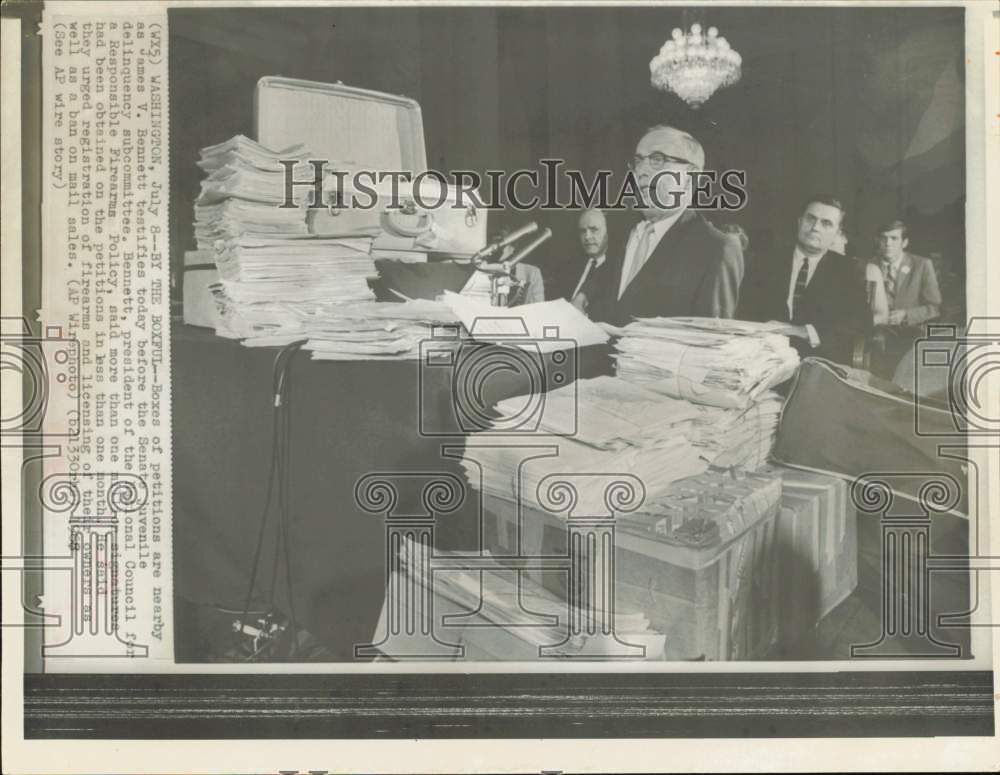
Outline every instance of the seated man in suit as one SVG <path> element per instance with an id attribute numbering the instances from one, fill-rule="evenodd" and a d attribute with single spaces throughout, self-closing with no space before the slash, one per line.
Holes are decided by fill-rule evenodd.
<path id="1" fill-rule="evenodd" d="M 908 240 L 906 223 L 896 220 L 879 229 L 878 255 L 869 262 L 880 267 L 883 276 L 889 309 L 887 324 L 893 327 L 916 327 L 939 316 L 942 300 L 933 264 L 928 258 L 907 252 Z"/>
<path id="2" fill-rule="evenodd" d="M 939 316 L 942 299 L 934 267 L 930 259 L 907 252 L 908 243 L 907 226 L 903 221 L 896 220 L 879 228 L 878 248 L 877 255 L 868 261 L 868 272 L 879 272 L 883 278 L 885 311 L 879 316 L 879 310 L 872 306 L 877 328 L 876 346 L 873 351 L 871 369 L 880 376 L 891 377 L 903 355 L 913 347 L 914 340 L 920 335 L 922 324 Z"/>
<path id="3" fill-rule="evenodd" d="M 850 365 L 855 343 L 870 327 L 863 277 L 854 261 L 832 250 L 842 234 L 845 211 L 839 200 L 824 196 L 817 196 L 808 200 L 798 222 L 796 239 L 774 251 L 758 251 L 741 291 L 740 317 L 761 321 L 778 321 L 786 323 L 779 332 L 787 335 L 803 357 L 813 355 Z"/>
<path id="4" fill-rule="evenodd" d="M 607 273 L 589 308 L 591 319 L 623 326 L 636 317 L 675 316 L 734 317 L 739 289 L 743 273 L 743 258 L 738 238 L 720 232 L 699 214 L 689 208 L 692 198 L 692 180 L 687 172 L 704 169 L 705 157 L 701 145 L 691 135 L 669 126 L 656 126 L 647 131 L 638 144 L 630 167 L 643 199 L 642 218 L 629 232 L 626 240 L 612 242 Z"/>
<path id="5" fill-rule="evenodd" d="M 582 251 L 587 261 L 570 297 L 570 301 L 579 309 L 586 314 L 590 305 L 590 300 L 600 287 L 601 282 L 605 280 L 608 242 L 607 220 L 602 210 L 594 208 L 583 211 L 578 222 L 578 233 Z"/>

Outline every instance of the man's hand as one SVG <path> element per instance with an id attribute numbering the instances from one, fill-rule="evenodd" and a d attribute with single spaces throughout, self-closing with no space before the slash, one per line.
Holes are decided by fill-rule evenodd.
<path id="1" fill-rule="evenodd" d="M 904 323 L 906 318 L 906 309 L 891 310 L 888 315 L 888 325 L 900 325 Z"/>

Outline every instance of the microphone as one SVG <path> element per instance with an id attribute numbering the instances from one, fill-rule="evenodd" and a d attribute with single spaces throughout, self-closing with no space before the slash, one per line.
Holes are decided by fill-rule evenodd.
<path id="1" fill-rule="evenodd" d="M 530 223 L 492 242 L 476 253 L 470 259 L 473 264 L 476 265 L 491 257 L 504 248 L 523 237 L 533 233 L 539 228 L 536 222 L 530 222 Z"/>
<path id="2" fill-rule="evenodd" d="M 505 262 L 508 266 L 512 267 L 523 259 L 545 242 L 552 237 L 552 229 L 546 228 L 542 233 L 528 244 L 518 251 Z"/>

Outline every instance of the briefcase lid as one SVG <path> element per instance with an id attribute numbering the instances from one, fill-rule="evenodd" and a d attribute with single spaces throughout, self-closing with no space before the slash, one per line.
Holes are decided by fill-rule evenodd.
<path id="1" fill-rule="evenodd" d="M 255 96 L 255 121 L 257 141 L 270 149 L 281 150 L 301 142 L 316 158 L 329 160 L 332 169 L 342 168 L 387 171 L 399 170 L 417 173 L 427 169 L 421 109 L 414 99 L 332 83 L 326 83 L 276 76 L 265 76 L 258 81 Z"/>

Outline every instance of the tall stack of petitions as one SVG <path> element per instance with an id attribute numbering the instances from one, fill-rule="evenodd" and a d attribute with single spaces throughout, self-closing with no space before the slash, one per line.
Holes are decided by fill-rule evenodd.
<path id="1" fill-rule="evenodd" d="M 283 208 L 286 196 L 286 168 L 280 161 L 297 161 L 292 175 L 298 180 L 312 174 L 308 151 L 301 144 L 276 152 L 241 135 L 202 150 L 198 164 L 207 174 L 195 205 L 195 232 L 199 247 L 208 250 L 218 269 L 218 281 L 210 287 L 219 310 L 218 335 L 243 339 L 247 345 L 274 344 L 299 339 L 305 331 L 303 320 L 315 321 L 323 310 L 375 299 L 367 280 L 376 274 L 370 248 L 377 229 L 357 230 L 341 235 L 310 236 L 304 199 L 312 194 L 309 187 L 295 186 L 292 198 L 297 207 Z"/>
<path id="2" fill-rule="evenodd" d="M 638 383 L 669 396 L 707 405 L 734 408 L 746 408 L 770 389 L 791 377 L 800 360 L 784 335 L 773 333 L 773 324 L 706 318 L 644 318 L 627 325 L 616 345 L 617 374 L 624 379 Z"/>

